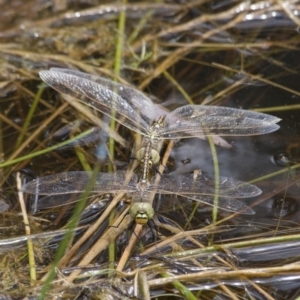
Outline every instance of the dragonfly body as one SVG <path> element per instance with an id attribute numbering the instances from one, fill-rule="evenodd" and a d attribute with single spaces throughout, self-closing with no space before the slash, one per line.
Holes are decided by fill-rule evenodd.
<path id="1" fill-rule="evenodd" d="M 53 68 L 49 70 L 40 72 L 40 76 L 47 84 L 61 93 L 69 95 L 103 113 L 114 119 L 130 129 L 144 136 L 143 147 L 138 150 L 136 155 L 138 160 L 142 162 L 144 167 L 143 174 L 148 175 L 149 163 L 155 164 L 159 162 L 160 158 L 159 153 L 159 148 L 163 139 L 175 139 L 218 135 L 223 136 L 237 136 L 265 134 L 277 130 L 280 126 L 276 124 L 280 119 L 271 115 L 238 109 L 225 107 L 194 105 L 188 105 L 180 107 L 169 113 L 154 105 L 152 101 L 142 93 L 130 87 L 96 76 L 73 70 Z"/>
<path id="2" fill-rule="evenodd" d="M 160 159 L 160 155 L 159 152 L 161 145 L 161 143 L 157 143 L 153 146 L 152 140 L 149 140 L 145 138 L 143 144 L 143 145 L 136 153 L 136 157 L 142 166 L 142 177 L 141 175 L 142 180 L 146 180 L 148 177 L 150 167 L 159 163 Z"/>

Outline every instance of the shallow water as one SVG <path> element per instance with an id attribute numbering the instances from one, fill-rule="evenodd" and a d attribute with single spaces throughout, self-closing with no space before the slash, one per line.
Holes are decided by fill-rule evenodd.
<path id="1" fill-rule="evenodd" d="M 218 162 L 220 175 L 252 182 L 263 190 L 262 196 L 251 199 L 243 200 L 256 211 L 254 216 L 236 216 L 223 222 L 216 232 L 200 233 L 194 236 L 196 242 L 184 237 L 177 241 L 178 256 L 174 259 L 167 257 L 175 252 L 174 244 L 160 245 L 162 234 L 166 237 L 174 236 L 175 232 L 169 228 L 183 227 L 187 230 L 205 228 L 212 223 L 211 207 L 203 206 L 195 207 L 192 202 L 173 195 L 156 195 L 158 237 L 146 226 L 140 240 L 141 247 L 136 247 L 125 271 L 152 266 L 148 274 L 150 284 L 154 274 L 159 274 L 155 279 L 162 277 L 161 270 L 154 266 L 157 262 L 173 274 L 192 274 L 200 271 L 205 275 L 208 269 L 216 272 L 213 282 L 211 272 L 202 280 L 185 282 L 191 291 L 195 288 L 204 292 L 197 298 L 219 299 L 225 294 L 218 284 L 223 283 L 242 299 L 266 299 L 250 282 L 251 279 L 276 299 L 295 299 L 299 294 L 299 278 L 290 271 L 280 273 L 270 270 L 268 278 L 255 277 L 247 273 L 230 278 L 225 277 L 235 268 L 246 272 L 248 268 L 286 267 L 289 263 L 298 262 L 297 242 L 300 216 L 299 169 L 300 148 L 299 139 L 300 126 L 299 93 L 299 31 L 297 25 L 276 3 L 263 1 L 252 3 L 242 21 L 226 29 L 220 27 L 241 13 L 235 9 L 222 18 L 200 22 L 184 31 L 160 32 L 168 28 L 172 28 L 208 13 L 216 14 L 233 7 L 236 3 L 224 1 L 216 3 L 204 3 L 178 13 L 178 3 L 171 8 L 159 7 L 141 33 L 161 33 L 161 39 L 143 40 L 144 50 L 138 46 L 138 40 L 131 44 L 130 52 L 125 44 L 121 77 L 150 95 L 154 102 L 172 110 L 187 103 L 187 99 L 165 73 L 159 73 L 159 65 L 183 44 L 198 43 L 193 49 L 167 69 L 196 104 L 216 105 L 247 109 L 266 109 L 266 113 L 273 114 L 282 119 L 279 130 L 268 135 L 249 137 L 223 138 L 233 147 L 229 149 L 217 146 Z M 91 8 L 91 2 L 81 3 L 69 8 L 81 12 L 67 17 L 63 12 L 48 6 L 39 6 L 36 1 L 12 1 L 3 4 L 2 12 L 1 54 L 1 154 L 5 163 L 14 152 L 17 140 L 41 82 L 37 75 L 38 71 L 52 67 L 78 68 L 83 71 L 109 77 L 112 73 L 117 16 L 113 10 L 109 13 L 110 20 L 105 20 L 105 11 L 97 9 L 83 13 L 81 8 Z M 73 170 L 81 170 L 88 165 L 93 166 L 97 158 L 95 137 L 88 139 L 88 145 L 80 145 L 87 164 L 81 163 L 74 148 L 64 148 L 6 167 L 0 175 L 5 182 L 2 188 L 1 207 L 9 209 L 18 216 L 17 193 L 15 185 L 15 171 L 26 168 L 32 170 L 36 177 Z M 78 120 L 79 126 L 72 126 L 68 133 L 73 136 L 95 125 L 75 109 L 68 107 L 44 127 L 45 120 L 59 109 L 64 102 L 59 96 L 47 87 L 24 136 L 23 142 L 29 140 L 37 128 L 42 130 L 16 157 L 35 152 L 46 147 L 63 141 L 64 135 L 56 136 L 57 131 Z M 174 146 L 166 171 L 172 174 L 184 174 L 199 168 L 205 174 L 214 174 L 211 150 L 206 141 L 194 139 L 180 141 Z M 36 232 L 65 224 L 71 216 L 72 207 L 65 210 L 60 207 L 55 209 L 41 210 L 36 216 L 31 216 L 32 230 Z M 118 133 L 129 143 L 127 148 L 115 143 L 113 163 L 117 170 L 125 170 L 133 157 L 134 135 L 128 130 L 117 125 Z M 28 284 L 27 261 L 18 259 L 11 254 L 5 257 L 6 266 L 16 266 L 7 274 L 12 274 L 15 285 L 0 286 L 20 287 L 19 282 Z M 22 218 L 11 218 L 5 212 L 1 216 L 1 237 L 21 235 L 24 228 Z M 106 196 L 101 204 L 87 207 L 83 214 L 82 224 L 93 223 L 112 200 Z M 130 19 L 134 15 L 138 18 L 146 15 L 147 9 L 128 13 L 125 35 L 129 38 L 139 19 Z M 201 250 L 199 243 L 209 246 L 212 241 L 218 248 L 211 252 L 208 246 L 202 254 L 190 259 L 187 253 L 182 252 L 183 262 L 179 251 Z M 75 258 L 75 267 L 82 253 L 89 249 L 107 227 L 106 221 Z M 128 234 L 125 229 L 117 241 L 117 260 L 122 254 L 129 240 L 130 226 Z M 101 152 L 102 172 L 107 172 L 110 162 L 106 154 L 107 140 L 103 137 Z M 170 290 L 170 285 L 156 285 L 152 284 L 150 288 L 152 295 Z M 269 240 L 267 245 L 250 243 L 264 241 L 268 238 L 293 238 L 295 245 L 289 240 L 284 241 Z M 107 250 L 94 259 L 107 267 Z M 50 252 L 41 259 L 41 266 L 48 265 L 52 258 Z M 155 244 L 150 257 L 141 255 L 142 248 L 148 249 Z M 232 264 L 232 269 L 217 259 L 216 254 Z M 294 1 L 291 7 L 295 14 L 299 11 L 298 2 Z M 121 211 L 127 206 L 124 197 L 118 206 Z M 218 220 L 228 217 L 228 213 L 219 211 Z M 132 278 L 128 279 L 130 292 L 134 284 Z M 250 245 L 234 245 L 240 241 L 248 242 Z M 108 291 L 111 286 L 106 280 L 103 285 Z M 50 15 L 54 18 L 45 20 L 41 18 Z M 142 56 L 145 49 L 149 58 Z M 32 180 L 31 175 L 26 174 L 27 180 Z M 219 65 L 232 68 L 226 70 Z M 212 29 L 218 29 L 208 36 Z M 200 261 L 203 268 L 197 268 Z M 34 24 L 39 17 L 40 23 Z"/>

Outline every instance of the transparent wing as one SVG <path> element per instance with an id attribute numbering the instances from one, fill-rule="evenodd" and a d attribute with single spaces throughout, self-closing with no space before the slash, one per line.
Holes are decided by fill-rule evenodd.
<path id="1" fill-rule="evenodd" d="M 24 246 L 29 239 L 35 241 L 39 240 L 37 241 L 41 242 L 42 239 L 45 239 L 44 243 L 49 243 L 52 239 L 53 238 L 56 240 L 61 240 L 65 234 L 69 229 L 65 229 L 61 230 L 57 230 L 48 232 L 43 232 L 35 234 L 26 235 L 14 237 L 5 238 L 1 238 L 0 243 L 0 253 L 11 252 L 13 248 L 14 249 Z M 82 231 L 82 227 L 79 227 L 71 230 L 75 232 L 73 233 Z M 48 241 L 45 240 L 47 239 Z"/>
<path id="2" fill-rule="evenodd" d="M 191 105 L 180 107 L 168 114 L 167 114 L 155 106 L 152 101 L 140 92 L 127 86 L 119 84 L 103 78 L 72 70 L 55 68 L 48 71 L 41 71 L 40 76 L 50 86 L 60 92 L 69 95 L 109 116 L 115 111 L 114 119 L 126 126 L 132 130 L 147 136 L 149 129 L 153 122 L 165 114 L 164 125 L 157 137 L 162 139 L 171 138 L 175 138 L 196 137 L 206 135 L 252 135 L 268 133 L 277 130 L 280 126 L 276 124 L 281 119 L 265 114 L 238 109 L 222 107 Z"/>
<path id="3" fill-rule="evenodd" d="M 280 121 L 279 118 L 266 114 L 239 109 L 224 107 L 193 105 L 187 105 L 176 109 L 172 112 L 166 115 L 164 121 L 164 126 L 160 133 L 160 138 L 164 139 L 169 138 L 177 138 L 196 137 L 200 135 L 219 135 L 223 136 L 254 135 L 269 133 L 278 129 L 280 127 L 276 123 Z"/>
<path id="4" fill-rule="evenodd" d="M 112 110 L 115 111 L 114 119 L 130 129 L 139 133 L 146 135 L 153 121 L 158 118 L 161 113 L 152 102 L 152 101 L 140 92 L 127 86 L 119 84 L 103 78 L 72 70 L 64 69 L 54 68 L 49 70 L 40 72 L 40 77 L 50 86 L 61 93 L 69 95 L 109 116 L 112 117 Z"/>
<path id="5" fill-rule="evenodd" d="M 69 204 L 75 203 L 81 199 L 81 195 L 77 193 L 76 194 L 72 193 L 67 193 L 69 194 L 61 194 L 57 195 L 57 194 L 43 196 L 42 198 L 40 197 L 33 199 L 31 205 L 32 210 L 35 214 L 36 211 L 44 209 L 55 208 Z"/>
<path id="6" fill-rule="evenodd" d="M 152 183 L 149 189 L 155 191 L 166 194 L 175 194 L 208 204 L 209 205 L 214 205 L 214 197 L 217 192 L 219 196 L 218 206 L 224 210 L 240 212 L 244 214 L 254 214 L 254 211 L 242 202 L 233 198 L 244 198 L 256 196 L 261 194 L 261 190 L 257 187 L 253 185 L 227 177 L 219 177 L 219 189 L 216 193 L 215 185 L 215 181 L 214 177 L 205 175 L 199 175 L 195 177 L 192 173 L 187 175 L 179 175 L 173 176 L 163 175 L 158 183 L 155 183 L 156 178 L 153 178 Z"/>
<path id="7" fill-rule="evenodd" d="M 90 180 L 92 174 L 91 172 L 77 171 L 69 172 L 57 174 L 52 175 L 38 178 L 28 183 L 24 186 L 22 190 L 27 193 L 43 195 L 54 195 L 75 193 L 79 193 L 83 192 L 86 188 Z M 133 174 L 132 180 L 126 181 L 126 172 L 121 172 L 107 173 L 98 173 L 95 181 L 92 188 L 91 193 L 111 193 L 119 191 L 130 192 L 134 192 L 138 190 L 136 185 L 137 177 Z"/>
<path id="8" fill-rule="evenodd" d="M 256 214 L 255 213 L 255 211 L 251 208 L 242 202 L 238 200 L 231 198 L 220 196 L 219 195 L 217 207 L 223 210 L 229 211 L 232 212 L 237 212 L 241 214 L 250 215 Z M 215 201 L 214 196 L 207 196 L 195 197 L 189 196 L 185 194 L 180 195 L 182 196 L 211 206 L 215 206 Z"/>
<path id="9" fill-rule="evenodd" d="M 232 212 L 238 212 L 241 214 L 251 215 L 255 214 L 255 211 L 242 202 L 231 198 L 219 197 L 218 202 L 218 207 L 224 210 Z M 182 198 L 177 198 L 176 201 L 173 197 L 171 198 L 166 198 L 162 197 L 154 204 L 155 210 L 160 212 L 163 210 L 168 211 L 173 210 L 186 209 L 189 205 L 191 209 L 191 203 L 187 201 L 182 202 Z M 215 202 L 214 196 L 203 196 L 199 197 L 193 196 L 189 196 L 184 194 L 179 196 L 183 197 L 212 206 L 215 206 L 214 200 Z M 176 202 L 181 202 L 180 205 Z"/>
<path id="10" fill-rule="evenodd" d="M 159 190 L 160 192 L 164 191 L 168 193 L 185 194 L 216 195 L 215 184 L 215 179 L 213 176 L 203 175 L 194 176 L 194 174 L 187 174 L 185 175 L 162 175 L 159 182 L 155 184 L 156 177 L 152 179 L 151 186 L 151 190 Z M 262 192 L 259 188 L 254 185 L 247 183 L 228 177 L 219 177 L 219 188 L 218 195 L 225 196 L 235 198 L 244 198 L 253 197 L 261 194 Z"/>

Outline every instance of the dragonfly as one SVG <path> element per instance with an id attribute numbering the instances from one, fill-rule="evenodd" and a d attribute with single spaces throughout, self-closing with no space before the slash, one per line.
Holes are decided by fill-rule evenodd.
<path id="1" fill-rule="evenodd" d="M 92 186 L 91 193 L 103 194 L 110 193 L 124 192 L 128 194 L 132 194 L 132 204 L 129 211 L 132 218 L 139 224 L 145 224 L 154 217 L 154 210 L 150 201 L 150 195 L 152 192 L 164 194 L 174 194 L 213 206 L 215 199 L 215 177 L 202 174 L 168 175 L 157 175 L 152 177 L 151 181 L 146 181 L 140 180 L 136 174 L 133 174 L 129 180 L 126 171 L 116 171 L 118 172 L 106 173 L 99 172 Z M 47 176 L 35 179 L 23 186 L 23 191 L 30 194 L 47 195 L 60 195 L 82 193 L 87 185 L 91 177 L 92 172 L 78 171 L 71 171 Z M 254 185 L 247 183 L 228 177 L 220 177 L 218 193 L 219 197 L 218 202 L 218 207 L 224 210 L 249 215 L 255 214 L 254 210 L 235 198 L 246 198 L 258 196 L 262 191 Z M 58 198 L 58 205 L 61 205 Z M 43 197 L 39 200 L 43 201 Z M 158 181 L 157 176 L 160 176 Z"/>
<path id="2" fill-rule="evenodd" d="M 129 86 L 123 85 L 101 77 L 74 70 L 57 68 L 53 68 L 49 70 L 44 70 L 39 73 L 42 80 L 57 91 L 70 96 L 114 119 L 118 122 L 130 129 L 140 134 L 144 137 L 141 147 L 137 150 L 136 155 L 137 160 L 143 165 L 142 180 L 144 180 L 148 177 L 150 165 L 158 164 L 160 160 L 159 149 L 164 139 L 176 139 L 209 136 L 235 136 L 258 135 L 273 132 L 279 128 L 278 123 L 280 119 L 272 115 L 228 107 L 196 105 L 186 105 L 178 108 L 170 112 L 166 112 L 153 103 L 148 97 L 141 92 Z"/>

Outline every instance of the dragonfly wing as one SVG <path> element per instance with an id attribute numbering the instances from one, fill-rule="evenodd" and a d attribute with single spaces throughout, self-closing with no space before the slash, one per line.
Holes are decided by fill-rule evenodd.
<path id="1" fill-rule="evenodd" d="M 214 196 L 208 196 L 194 197 L 184 194 L 181 195 L 181 196 L 194 200 L 198 202 L 204 203 L 211 206 L 215 206 L 216 205 L 221 209 L 232 212 L 238 212 L 238 213 L 247 215 L 251 215 L 255 214 L 255 211 L 251 208 L 242 202 L 238 200 L 231 198 L 219 196 L 217 200 L 218 201 L 216 201 Z"/>
<path id="2" fill-rule="evenodd" d="M 149 129 L 149 127 L 157 117 L 156 108 L 152 101 L 140 92 L 130 87 L 116 83 L 107 79 L 73 70 L 54 68 L 52 69 L 39 72 L 41 79 L 54 89 L 64 94 L 70 95 L 79 101 L 90 106 L 107 115 L 112 118 L 113 110 L 115 113 L 113 118 L 128 128 L 144 135 L 146 135 Z"/>
<path id="3" fill-rule="evenodd" d="M 174 176 L 166 175 L 162 175 L 159 182 L 156 185 L 155 182 L 156 178 L 153 179 L 149 189 L 156 190 L 162 193 L 182 194 L 199 195 L 210 195 L 214 196 L 216 194 L 227 197 L 234 198 L 244 198 L 253 197 L 261 194 L 262 191 L 254 185 L 247 183 L 228 177 L 219 177 L 218 182 L 218 191 L 216 188 L 216 181 L 214 176 L 204 175 L 200 175 L 194 176 L 194 174 L 188 174 L 184 175 L 178 175 Z"/>
<path id="4" fill-rule="evenodd" d="M 149 189 L 160 193 L 169 194 L 176 194 L 200 202 L 213 206 L 217 205 L 221 209 L 233 212 L 250 215 L 255 214 L 255 211 L 239 200 L 234 199 L 234 197 L 250 197 L 259 195 L 262 191 L 260 189 L 253 185 L 230 178 L 224 177 L 219 177 L 219 190 L 216 192 L 215 181 L 213 177 L 201 175 L 194 178 L 193 174 L 189 175 L 184 175 L 174 176 L 162 175 L 159 183 L 155 184 L 155 179 L 153 179 L 153 184 L 151 184 Z M 218 197 L 215 197 L 216 193 Z"/>
<path id="5" fill-rule="evenodd" d="M 86 189 L 88 184 L 91 179 L 92 174 L 91 172 L 77 171 L 72 172 L 67 172 L 38 178 L 28 183 L 24 186 L 22 190 L 27 193 L 33 194 L 46 195 L 54 195 L 76 193 L 81 193 Z M 110 193 L 118 191 L 131 192 L 137 191 L 136 183 L 137 179 L 135 175 L 131 180 L 127 181 L 125 179 L 125 172 L 116 172 L 114 173 L 98 173 L 92 187 L 91 193 Z"/>
<path id="6" fill-rule="evenodd" d="M 72 193 L 73 194 L 67 193 L 69 194 L 53 195 L 48 195 L 41 197 L 35 197 L 34 201 L 32 201 L 31 206 L 33 211 L 35 212 L 42 209 L 48 209 L 53 207 L 58 208 L 56 207 L 62 206 L 76 202 L 80 200 L 80 194 L 76 194 Z"/>
<path id="7" fill-rule="evenodd" d="M 269 133 L 278 129 L 280 127 L 276 123 L 280 121 L 279 118 L 266 114 L 239 109 L 224 107 L 193 105 L 187 105 L 176 109 L 172 112 L 166 115 L 164 122 L 164 127 L 161 133 L 161 138 L 179 138 L 196 137 L 206 135 L 221 135 L 225 136 L 254 135 Z"/>

